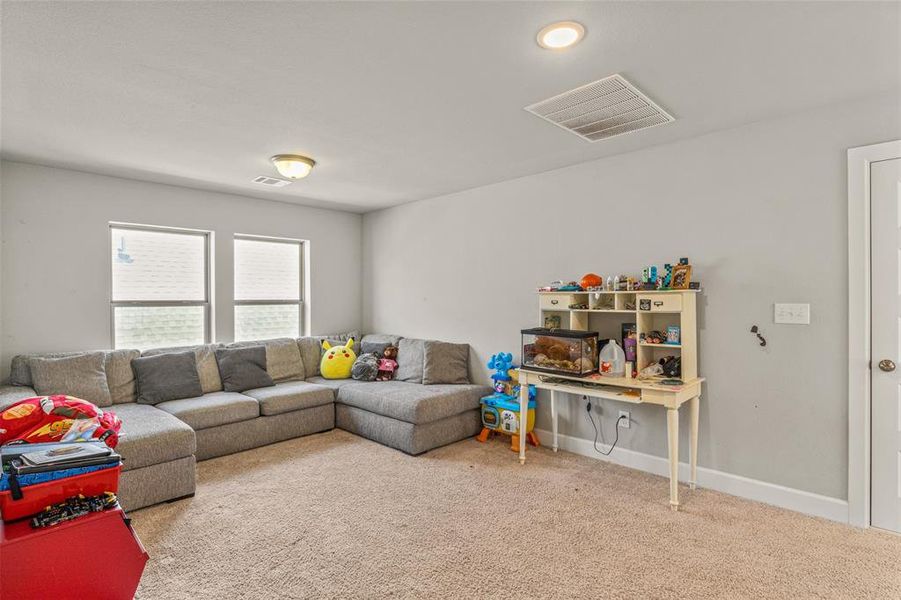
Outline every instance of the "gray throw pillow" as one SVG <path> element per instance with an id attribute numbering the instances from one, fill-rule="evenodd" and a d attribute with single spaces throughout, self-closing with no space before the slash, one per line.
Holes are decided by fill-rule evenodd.
<path id="1" fill-rule="evenodd" d="M 393 345 L 387 342 L 364 342 L 366 341 L 360 343 L 360 354 L 375 354 L 382 357 L 386 348 Z"/>
<path id="2" fill-rule="evenodd" d="M 205 344 L 205 345 L 158 348 L 150 349 L 142 352 L 142 356 L 154 356 L 162 354 L 169 354 L 175 352 L 193 351 L 195 355 L 197 371 L 204 394 L 223 390 L 219 375 L 218 366 L 215 356 L 215 350 L 223 346 L 219 344 Z"/>
<path id="3" fill-rule="evenodd" d="M 30 365 L 30 361 L 36 358 L 51 359 L 75 357 L 83 355 L 87 353 L 83 351 L 74 351 L 72 352 L 36 353 L 17 355 L 12 358 L 10 368 L 10 372 L 8 380 L 8 385 L 18 386 L 33 387 L 34 383 L 31 374 Z"/>
<path id="4" fill-rule="evenodd" d="M 238 348 L 263 345 L 266 349 L 266 365 L 267 371 L 275 382 L 291 381 L 305 378 L 305 367 L 300 350 L 296 341 L 291 338 L 277 338 L 275 339 L 241 342 L 236 342 L 228 345 L 229 348 Z"/>
<path id="5" fill-rule="evenodd" d="M 424 358 L 422 382 L 427 385 L 436 384 L 469 384 L 468 366 L 469 350 L 469 344 L 459 344 L 429 340 L 424 343 Z"/>
<path id="6" fill-rule="evenodd" d="M 371 333 L 366 335 L 360 340 L 362 344 L 370 342 L 372 343 L 383 344 L 398 346 L 402 336 L 390 334 L 385 334 Z"/>
<path id="7" fill-rule="evenodd" d="M 57 395 L 70 395 L 93 403 L 99 407 L 110 407 L 112 402 L 104 365 L 104 352 L 93 352 L 62 358 L 33 358 L 29 360 L 30 373 L 35 391 L 40 396 Z"/>
<path id="8" fill-rule="evenodd" d="M 135 374 L 137 392 L 136 403 L 153 405 L 165 401 L 198 397 L 204 394 L 198 373 L 195 351 L 189 350 L 182 352 L 167 353 L 150 356 L 139 357 L 132 360 L 132 368 Z"/>
<path id="9" fill-rule="evenodd" d="M 217 349 L 215 353 L 224 390 L 228 392 L 239 392 L 251 389 L 274 386 L 276 384 L 266 370 L 266 349 L 264 345 L 246 347 Z"/>
<path id="10" fill-rule="evenodd" d="M 424 348 L 425 340 L 406 338 L 402 338 L 399 343 L 397 360 L 398 366 L 395 376 L 395 380 L 417 383 L 422 383 L 423 374 L 424 352 Z"/>

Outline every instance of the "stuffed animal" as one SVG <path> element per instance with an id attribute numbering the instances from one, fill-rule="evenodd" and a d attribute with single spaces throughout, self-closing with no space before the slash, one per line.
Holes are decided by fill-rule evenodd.
<path id="1" fill-rule="evenodd" d="M 362 353 L 352 365 L 351 375 L 354 380 L 363 381 L 374 381 L 378 375 L 379 369 L 379 356 L 375 353 Z"/>
<path id="2" fill-rule="evenodd" d="M 389 381 L 393 379 L 398 366 L 397 360 L 398 348 L 394 346 L 388 346 L 385 350 L 382 358 L 379 360 L 377 380 L 380 381 Z"/>
<path id="3" fill-rule="evenodd" d="M 352 337 L 342 346 L 332 346 L 326 339 L 322 343 L 322 347 L 326 350 L 321 359 L 320 369 L 322 376 L 326 379 L 347 379 L 351 377 L 352 369 L 356 356 L 352 349 L 354 342 Z"/>

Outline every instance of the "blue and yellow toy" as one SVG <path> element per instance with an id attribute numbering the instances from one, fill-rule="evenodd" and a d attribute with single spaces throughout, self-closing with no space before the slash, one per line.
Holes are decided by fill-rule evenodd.
<path id="1" fill-rule="evenodd" d="M 480 442 L 486 442 L 493 432 L 500 432 L 511 436 L 511 450 L 519 451 L 520 394 L 521 388 L 518 382 L 518 373 L 512 363 L 512 353 L 499 353 L 492 356 L 488 363 L 488 367 L 495 370 L 491 377 L 494 382 L 495 393 L 480 400 L 483 429 L 477 437 Z M 534 432 L 535 412 L 537 389 L 531 385 L 527 388 L 529 396 L 526 435 L 527 441 L 534 446 L 539 446 L 539 440 Z"/>
<path id="2" fill-rule="evenodd" d="M 325 351 L 321 359 L 320 369 L 322 377 L 326 379 L 347 379 L 351 377 L 352 368 L 357 356 L 352 349 L 355 341 L 351 338 L 342 346 L 333 346 L 326 340 L 322 342 L 322 346 Z"/>

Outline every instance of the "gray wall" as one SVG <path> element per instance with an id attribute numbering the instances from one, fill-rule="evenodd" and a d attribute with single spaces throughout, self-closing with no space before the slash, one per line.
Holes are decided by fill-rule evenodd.
<path id="1" fill-rule="evenodd" d="M 2 292 L 0 298 L 3 325 L 0 364 L 5 377 L 11 356 L 21 352 L 107 348 L 110 344 L 109 278 L 110 270 L 108 222 L 113 221 L 214 230 L 214 301 L 216 340 L 230 342 L 233 334 L 233 234 L 238 233 L 275 236 L 310 240 L 311 284 L 308 296 L 312 311 L 311 327 L 315 334 L 349 330 L 361 326 L 361 215 L 177 187 L 4 161 L 2 165 Z"/>
<path id="2" fill-rule="evenodd" d="M 480 377 L 488 377 L 484 363 L 492 352 L 518 350 L 520 328 L 537 324 L 536 287 L 555 279 L 579 277 L 586 272 L 639 274 L 642 265 L 669 262 L 688 255 L 704 288 L 700 309 L 700 371 L 708 380 L 702 401 L 699 465 L 841 499 L 847 497 L 847 263 L 846 148 L 901 137 L 897 96 L 875 98 L 821 109 L 367 214 L 363 219 L 364 325 L 371 330 L 472 343 Z M 665 457 L 665 412 L 641 406 L 632 408 L 633 428 L 622 432 L 621 446 Z M 812 314 L 810 326 L 774 325 L 773 302 L 810 302 Z M 594 434 L 579 401 L 561 414 L 561 433 L 592 439 Z M 603 426 L 610 441 L 619 404 L 603 405 Z M 748 329 L 758 323 L 770 344 L 763 350 Z M 538 428 L 550 428 L 546 405 L 540 404 Z"/>

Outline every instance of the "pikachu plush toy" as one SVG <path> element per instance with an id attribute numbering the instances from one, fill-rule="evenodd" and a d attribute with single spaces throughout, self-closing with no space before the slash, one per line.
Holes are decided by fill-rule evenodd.
<path id="1" fill-rule="evenodd" d="M 325 351 L 321 359 L 320 370 L 323 377 L 327 379 L 346 379 L 351 377 L 352 367 L 356 359 L 356 355 L 352 349 L 354 341 L 351 337 L 344 346 L 333 346 L 326 340 L 322 342 L 322 346 Z"/>

